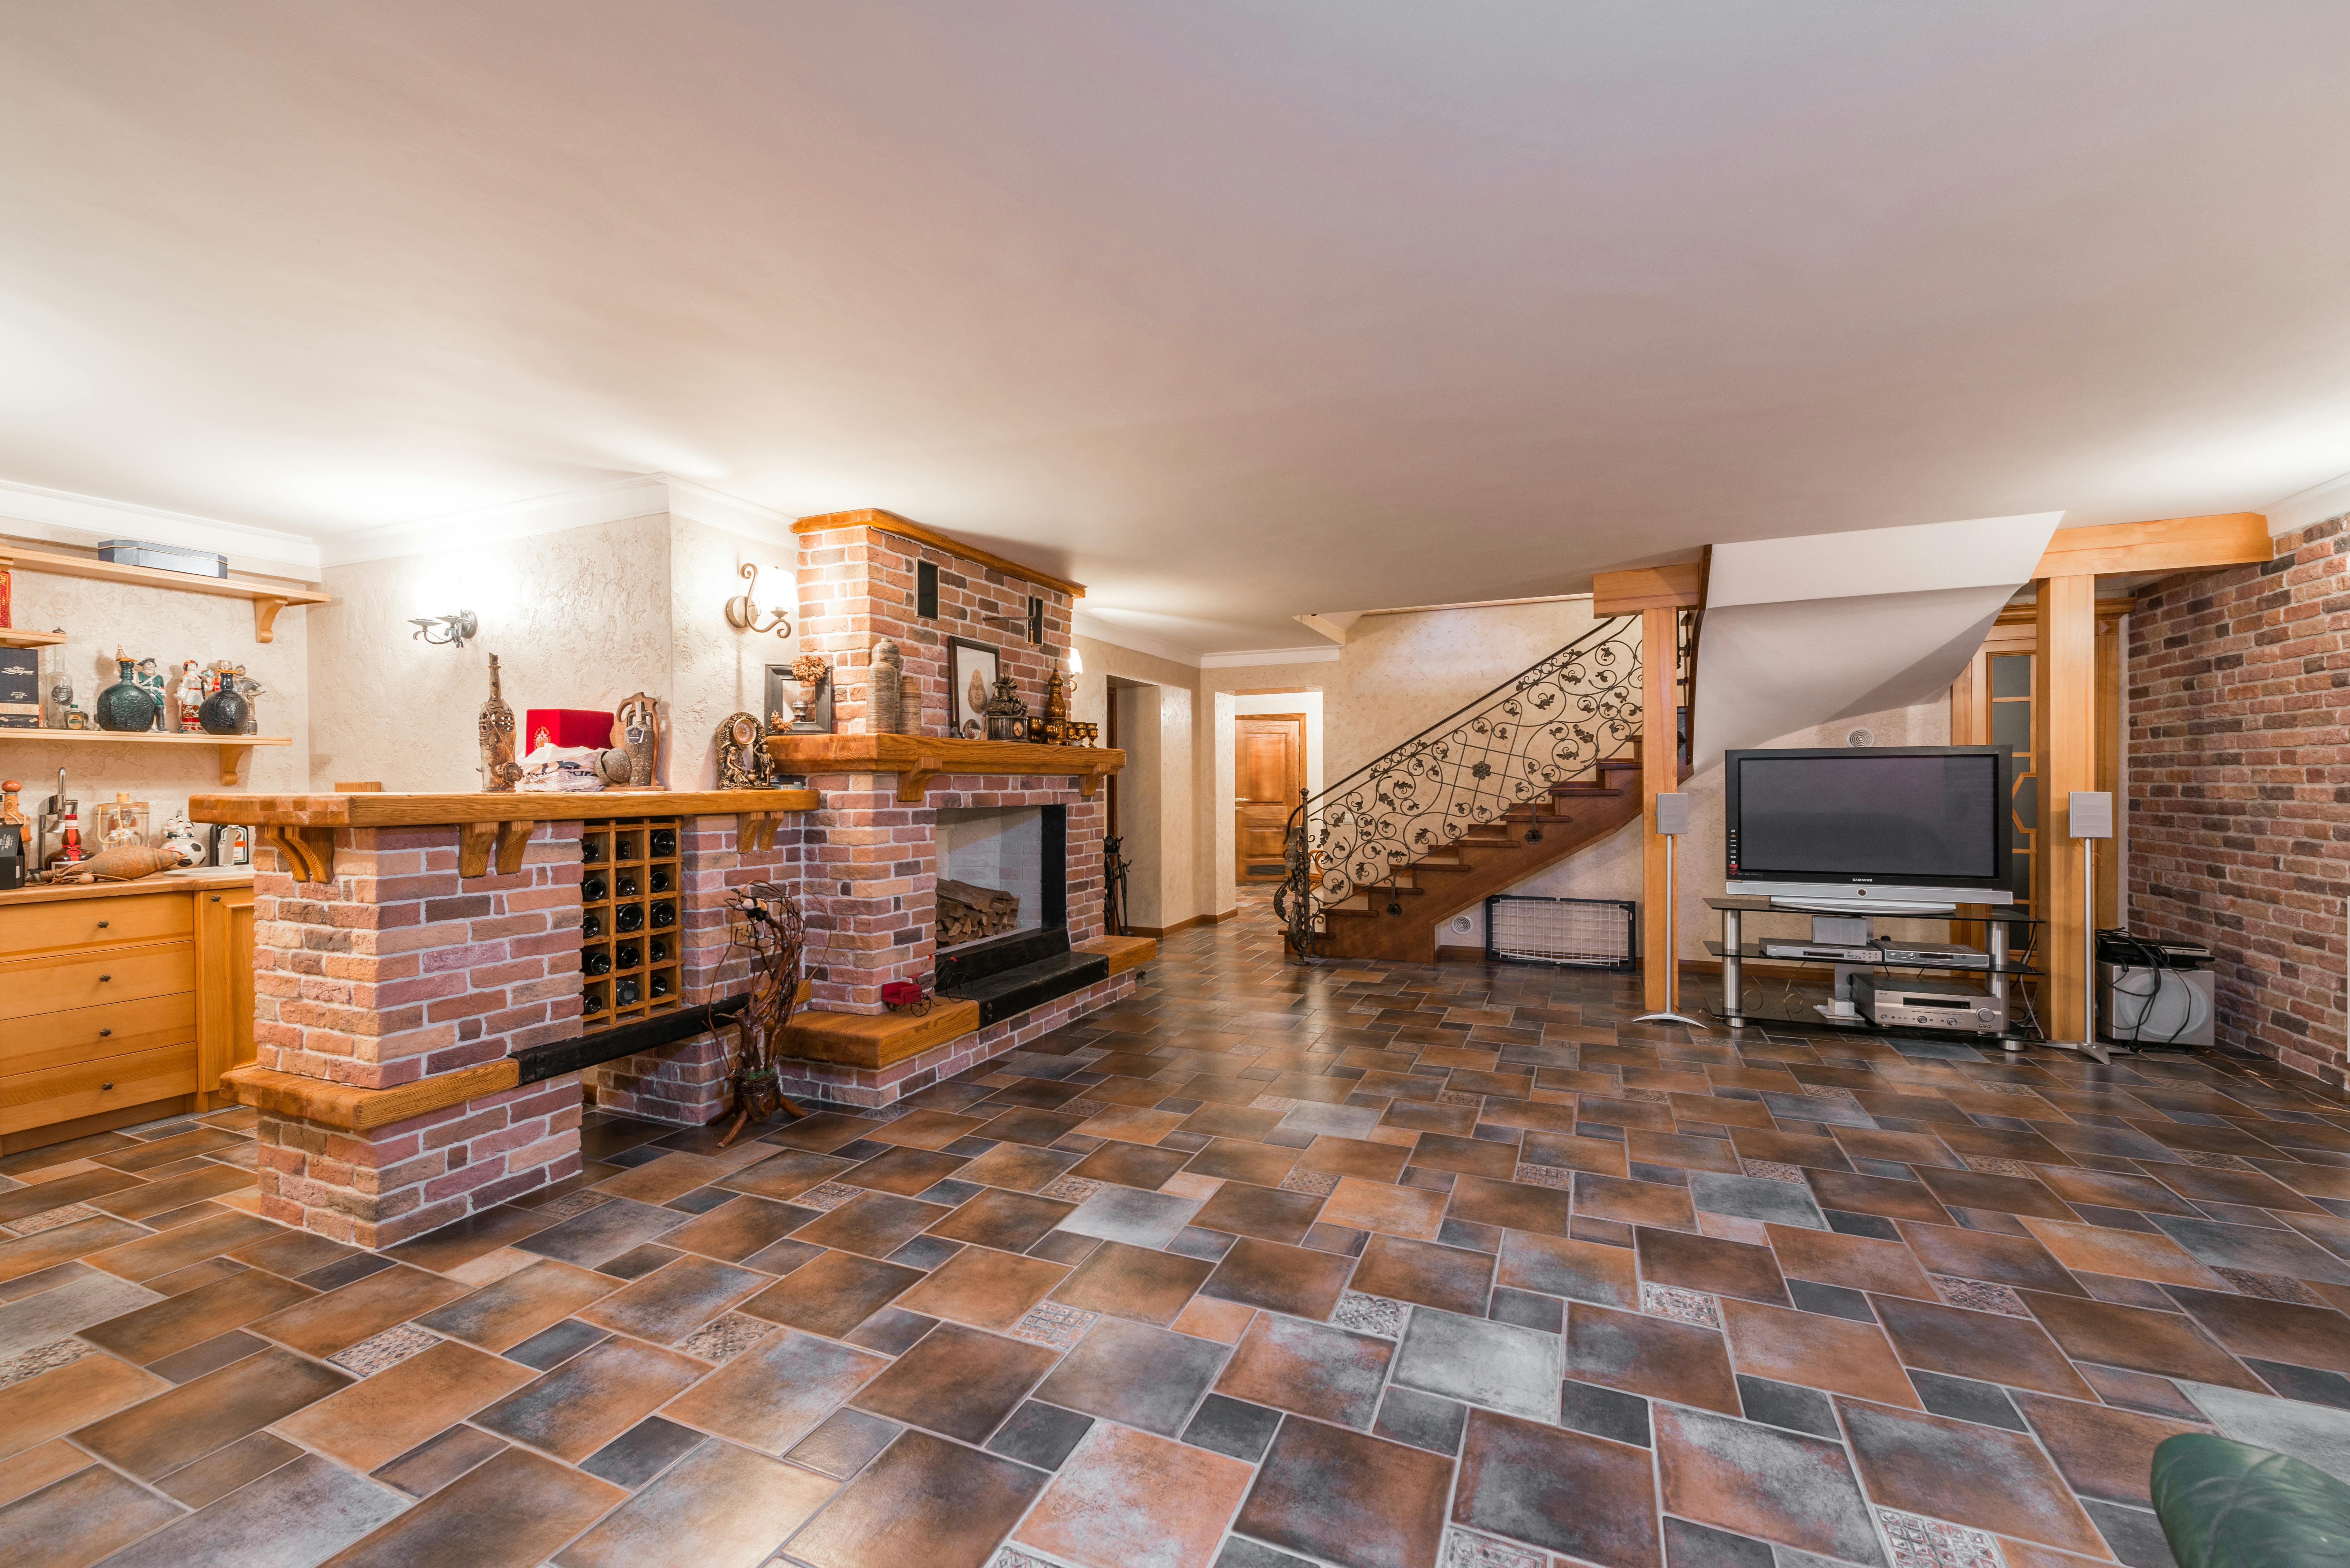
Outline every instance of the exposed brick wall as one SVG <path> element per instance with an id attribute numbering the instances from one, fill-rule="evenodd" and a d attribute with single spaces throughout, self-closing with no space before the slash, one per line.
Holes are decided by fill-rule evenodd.
<path id="1" fill-rule="evenodd" d="M 737 819 L 730 815 L 686 818 L 681 836 L 680 995 L 687 1006 L 748 989 L 748 955 L 729 948 L 727 904 L 740 888 L 763 881 L 782 881 L 798 890 L 806 819 L 795 815 L 777 829 L 772 849 L 744 853 L 737 849 Z M 691 1126 L 705 1125 L 728 1110 L 726 1039 L 705 1033 L 657 1052 L 621 1057 L 586 1071 L 585 1078 L 598 1108 Z"/>
<path id="2" fill-rule="evenodd" d="M 2141 597 L 2129 622 L 2129 866 L 2132 925 L 2142 934 L 2204 941 L 2217 953 L 2218 1032 L 2222 1044 L 2260 1054 L 2340 1085 L 2345 1080 L 2345 896 L 2350 896 L 2350 535 L 2339 517 L 2278 538 L 2272 562 L 2164 581 Z"/>
<path id="3" fill-rule="evenodd" d="M 455 826 L 338 831 L 333 883 L 298 884 L 268 854 L 256 856 L 255 950 L 257 1063 L 265 1067 L 364 1087 L 387 1089 L 579 1033 L 577 824 L 553 824 L 536 830 L 516 875 L 460 879 Z M 264 1111 L 257 1128 L 262 1211 L 270 1218 L 372 1248 L 421 1232 L 577 1172 L 580 1104 L 577 1075 L 484 1096 L 359 1135 Z"/>

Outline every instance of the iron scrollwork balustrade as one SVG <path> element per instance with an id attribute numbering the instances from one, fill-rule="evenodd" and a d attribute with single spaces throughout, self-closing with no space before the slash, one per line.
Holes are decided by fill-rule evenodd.
<path id="1" fill-rule="evenodd" d="M 1296 953 L 1311 958 L 1333 905 L 1393 882 L 1398 871 L 1458 840 L 1471 828 L 1501 820 L 1513 809 L 1544 798 L 1551 788 L 1593 774 L 1599 763 L 1627 752 L 1641 734 L 1642 694 L 1639 617 L 1604 620 L 1580 638 L 1324 791 L 1304 797 L 1289 816 L 1284 848 L 1284 880 L 1275 892 L 1275 910 Z"/>

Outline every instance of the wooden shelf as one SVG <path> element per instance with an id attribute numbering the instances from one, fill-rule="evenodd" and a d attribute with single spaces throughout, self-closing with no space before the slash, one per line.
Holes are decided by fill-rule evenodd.
<path id="1" fill-rule="evenodd" d="M 211 746 L 218 749 L 221 784 L 225 788 L 235 785 L 239 764 L 248 751 L 256 746 L 274 747 L 292 745 L 291 737 L 253 736 L 219 736 L 204 733 L 140 732 L 111 732 L 99 729 L 77 730 L 0 728 L 0 747 L 19 742 L 49 742 L 178 746 Z"/>
<path id="2" fill-rule="evenodd" d="M 274 640 L 274 625 L 279 611 L 290 605 L 318 605 L 331 602 L 331 596 L 314 587 L 302 587 L 236 578 L 217 578 L 79 556 L 21 549 L 0 543 L 0 569 L 49 574 L 218 597 L 244 598 L 253 602 L 255 641 L 265 644 Z"/>
<path id="3" fill-rule="evenodd" d="M 940 774 L 1074 777 L 1083 796 L 1091 798 L 1101 777 L 1121 772 L 1127 756 L 1123 750 L 912 735 L 910 734 L 771 735 L 765 742 L 771 755 L 784 772 L 800 774 L 894 773 L 899 776 L 898 800 L 913 805 L 924 799 L 932 778 Z"/>
<path id="4" fill-rule="evenodd" d="M 27 649 L 58 645 L 68 640 L 68 634 L 61 631 L 44 632 L 23 628 L 0 628 L 0 648 Z"/>

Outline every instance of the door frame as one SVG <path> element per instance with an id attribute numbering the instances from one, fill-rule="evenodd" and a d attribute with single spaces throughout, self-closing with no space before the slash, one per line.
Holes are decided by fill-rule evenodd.
<path id="1" fill-rule="evenodd" d="M 1297 777 L 1301 790 L 1308 785 L 1311 776 L 1310 758 L 1311 727 L 1308 714 L 1302 711 L 1295 712 L 1270 712 L 1233 713 L 1232 729 L 1234 769 L 1232 805 L 1235 835 L 1233 873 L 1238 887 L 1268 886 L 1275 879 L 1250 877 L 1245 873 L 1250 857 L 1243 852 L 1239 817 L 1240 742 L 1239 730 L 1243 723 L 1260 721 L 1279 721 L 1295 722 L 1298 738 Z"/>

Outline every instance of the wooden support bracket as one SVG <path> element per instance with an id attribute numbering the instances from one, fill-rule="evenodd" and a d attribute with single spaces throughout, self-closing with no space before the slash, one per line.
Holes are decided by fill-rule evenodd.
<path id="1" fill-rule="evenodd" d="M 274 641 L 274 626 L 278 614 L 286 607 L 288 601 L 285 598 L 263 597 L 252 600 L 255 640 L 265 645 Z"/>
<path id="2" fill-rule="evenodd" d="M 223 788 L 234 788 L 238 780 L 240 764 L 251 751 L 251 747 L 223 742 L 217 749 L 220 781 Z"/>
<path id="3" fill-rule="evenodd" d="M 772 850 L 775 834 L 781 824 L 781 813 L 754 812 L 737 815 L 737 853 L 750 853 Z"/>
<path id="4" fill-rule="evenodd" d="M 1097 773 L 1088 772 L 1076 776 L 1078 789 L 1082 798 L 1091 799 L 1095 794 L 1102 775 Z"/>
<path id="5" fill-rule="evenodd" d="M 495 863 L 498 875 L 510 876 L 519 873 L 523 867 L 525 848 L 536 825 L 527 821 L 509 821 L 498 825 L 495 841 Z"/>
<path id="6" fill-rule="evenodd" d="M 925 800 L 931 779 L 947 768 L 944 760 L 937 756 L 923 755 L 918 757 L 912 769 L 899 772 L 896 798 L 899 803 L 919 804 Z"/>
<path id="7" fill-rule="evenodd" d="M 334 877 L 334 832 L 333 828 L 272 824 L 263 826 L 264 840 L 277 850 L 287 872 L 297 881 L 317 884 L 331 882 Z"/>
<path id="8" fill-rule="evenodd" d="M 465 879 L 483 877 L 489 873 L 492 854 L 499 835 L 500 824 L 492 822 L 461 824 L 459 876 Z"/>

